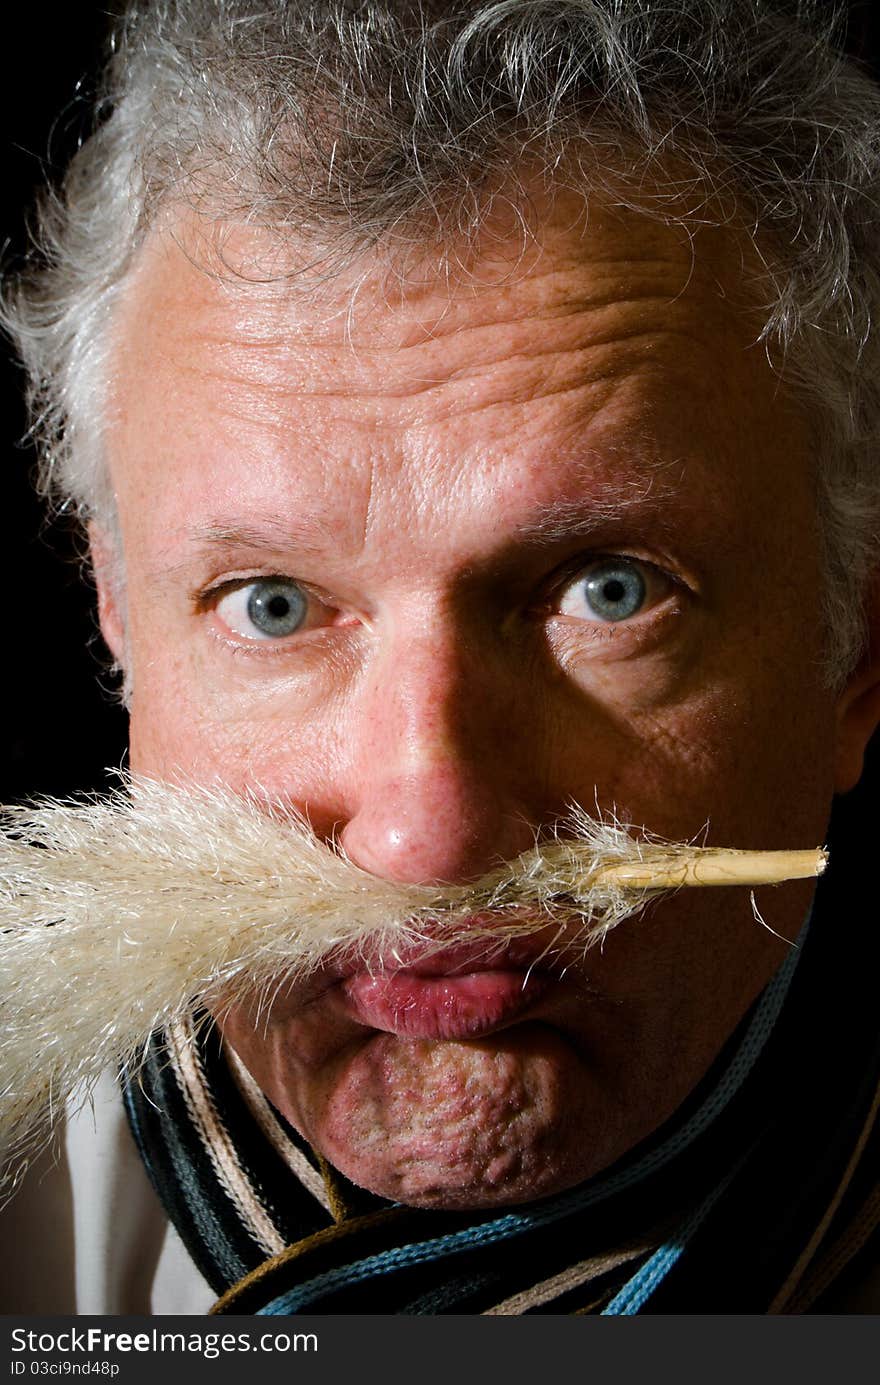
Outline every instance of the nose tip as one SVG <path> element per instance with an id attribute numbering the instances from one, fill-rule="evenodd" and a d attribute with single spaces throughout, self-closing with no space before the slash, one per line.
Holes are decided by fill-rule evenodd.
<path id="1" fill-rule="evenodd" d="M 518 854 L 530 845 L 534 837 L 523 813 L 516 811 L 514 805 L 501 803 L 488 787 L 478 781 L 465 783 L 452 767 L 434 766 L 430 773 L 402 775 L 388 780 L 354 814 L 340 834 L 341 843 L 352 860 L 371 873 L 399 883 L 460 884 L 477 878 L 505 858 Z"/>

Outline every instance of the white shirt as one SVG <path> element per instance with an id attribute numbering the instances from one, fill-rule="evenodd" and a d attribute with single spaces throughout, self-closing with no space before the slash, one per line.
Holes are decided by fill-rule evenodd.
<path id="1" fill-rule="evenodd" d="M 0 1214 L 0 1314 L 136 1315 L 205 1315 L 217 1296 L 195 1267 L 148 1180 L 128 1126 L 118 1087 L 110 1075 L 99 1083 L 92 1102 L 69 1116 L 55 1152 L 44 1155 L 31 1166 L 19 1191 Z"/>

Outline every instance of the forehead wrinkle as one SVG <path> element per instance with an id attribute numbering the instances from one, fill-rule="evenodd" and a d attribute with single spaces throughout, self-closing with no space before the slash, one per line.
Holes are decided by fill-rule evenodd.
<path id="1" fill-rule="evenodd" d="M 664 337 L 681 338 L 702 350 L 718 336 L 711 328 L 712 313 L 695 305 L 647 294 L 611 299 L 595 307 L 572 306 L 563 312 L 526 312 L 516 319 L 483 319 L 477 323 L 462 324 L 441 338 L 430 336 L 413 343 L 390 342 L 385 347 L 350 343 L 313 343 L 320 349 L 304 350 L 296 332 L 275 332 L 245 342 L 232 331 L 192 331 L 192 338 L 183 342 L 185 359 L 172 363 L 196 377 L 244 386 L 284 397 L 293 389 L 321 398 L 383 399 L 427 392 L 471 378 L 478 379 L 504 365 L 523 361 L 532 364 L 583 356 L 591 352 Z M 569 324 L 545 346 L 535 337 L 536 329 L 548 323 Z M 206 363 L 197 363 L 192 347 L 204 348 Z M 454 337 L 457 350 L 451 358 L 446 337 Z"/>
<path id="2" fill-rule="evenodd" d="M 316 346 L 323 361 L 335 357 L 344 367 L 346 393 L 351 391 L 352 365 L 374 370 L 377 362 L 384 367 L 382 384 L 357 381 L 365 397 L 388 392 L 388 356 L 396 355 L 410 378 L 401 381 L 400 390 L 430 389 L 481 362 L 491 368 L 498 355 L 509 356 L 507 331 L 530 346 L 535 325 L 584 321 L 575 331 L 601 346 L 606 339 L 600 319 L 610 311 L 618 327 L 620 310 L 658 316 L 658 327 L 683 311 L 692 317 L 697 307 L 700 321 L 722 309 L 712 263 L 694 273 L 690 253 L 685 265 L 676 256 L 640 255 L 638 244 L 627 246 L 627 256 L 591 252 L 582 263 L 577 254 L 560 257 L 556 248 L 548 252 L 548 267 L 517 276 L 509 285 L 460 286 L 437 297 L 437 284 L 426 285 L 423 295 L 404 288 L 399 302 L 390 302 L 379 286 L 362 300 L 354 335 L 306 296 L 276 284 L 229 284 L 179 256 L 164 259 L 147 255 L 158 274 L 145 272 L 133 286 L 132 307 L 143 291 L 148 297 L 134 317 L 134 325 L 145 322 L 143 308 L 166 306 L 170 314 L 169 355 L 183 355 L 180 364 L 193 370 L 194 346 L 210 360 L 218 357 L 229 375 L 265 388 L 287 388 L 298 360 L 307 368 Z M 431 360 L 452 336 L 464 357 L 450 373 L 442 356 L 440 370 L 431 370 Z M 183 317 L 177 309 L 175 268 L 187 275 L 190 289 L 188 313 Z M 323 369 L 310 383 L 315 394 L 336 394 Z M 155 349 L 155 334 L 151 334 L 151 355 Z M 487 354 L 487 338 L 494 349 Z"/>
<path id="3" fill-rule="evenodd" d="M 424 350 L 453 336 L 461 340 L 500 328 L 530 328 L 536 322 L 560 324 L 570 319 L 617 309 L 628 304 L 639 306 L 654 302 L 664 311 L 682 300 L 691 284 L 686 275 L 676 289 L 660 276 L 661 262 L 649 266 L 637 263 L 636 273 L 630 263 L 617 260 L 613 272 L 601 261 L 589 260 L 580 265 L 575 264 L 523 278 L 508 288 L 488 285 L 468 293 L 465 285 L 438 307 L 427 299 L 433 310 L 418 314 L 418 298 L 392 307 L 385 305 L 387 326 L 365 317 L 366 338 L 388 341 L 391 326 L 398 334 L 392 337 L 393 345 L 409 352 Z M 717 289 L 706 294 L 717 299 Z M 487 296 L 494 289 L 492 300 Z"/>
<path id="4" fill-rule="evenodd" d="M 352 427 L 352 447 L 358 452 L 370 438 L 385 434 L 401 436 L 413 429 L 514 409 L 526 426 L 533 408 L 554 400 L 564 405 L 567 415 L 585 411 L 593 424 L 619 388 L 632 386 L 641 375 L 686 371 L 688 358 L 695 360 L 707 345 L 668 328 L 665 332 L 635 329 L 583 347 L 525 350 L 459 367 L 441 379 L 378 383 L 367 388 L 349 378 L 337 385 L 317 380 L 304 387 L 302 380 L 231 377 L 213 367 L 190 366 L 191 371 L 215 384 L 214 419 L 224 416 L 238 424 L 269 427 L 284 450 L 293 438 L 322 450 L 328 416 L 320 407 L 326 402 L 333 403 L 332 422 Z M 659 351 L 661 334 L 673 344 L 666 352 Z M 237 445 L 242 446 L 245 437 L 237 431 Z M 501 377 L 497 373 L 500 365 L 506 367 Z"/>

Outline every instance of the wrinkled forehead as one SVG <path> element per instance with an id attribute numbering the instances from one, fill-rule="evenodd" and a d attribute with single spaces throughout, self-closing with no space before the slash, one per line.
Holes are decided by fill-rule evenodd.
<path id="1" fill-rule="evenodd" d="M 320 284 L 314 248 L 265 228 L 183 222 L 154 236 L 144 249 L 116 323 L 114 484 L 138 504 L 150 499 L 147 469 L 172 466 L 189 468 L 194 504 L 225 483 L 238 492 L 273 489 L 280 502 L 326 504 L 331 523 L 341 502 L 334 486 L 341 474 L 365 473 L 351 484 L 391 489 L 417 514 L 436 489 L 453 492 L 467 468 L 466 504 L 479 498 L 481 478 L 502 469 L 510 524 L 525 522 L 512 503 L 520 486 L 533 507 L 574 497 L 592 470 L 611 504 L 617 491 L 656 486 L 658 470 L 690 461 L 694 484 L 712 487 L 712 469 L 723 470 L 729 485 L 741 467 L 760 468 L 764 439 L 791 431 L 791 457 L 802 461 L 806 444 L 760 343 L 753 302 L 758 275 L 755 253 L 735 231 L 706 228 L 698 233 L 622 207 L 556 198 L 530 237 L 517 236 L 513 219 L 460 252 L 458 266 L 425 255 L 405 273 L 386 255 L 367 256 Z"/>
<path id="2" fill-rule="evenodd" d="M 248 348 L 276 349 L 289 366 L 299 353 L 303 372 L 317 352 L 316 374 L 324 375 L 336 351 L 352 384 L 365 380 L 371 359 L 381 355 L 386 385 L 458 369 L 495 337 L 502 349 L 527 337 L 536 323 L 590 313 L 598 338 L 605 317 L 627 303 L 645 318 L 651 306 L 660 306 L 671 328 L 692 313 L 747 348 L 761 332 L 755 304 L 767 296 L 759 256 L 744 229 L 664 219 L 649 211 L 557 189 L 551 194 L 530 193 L 526 217 L 519 200 L 503 200 L 472 237 L 438 242 L 435 235 L 389 241 L 340 263 L 329 248 L 279 228 L 204 219 L 190 211 L 163 222 L 144 245 L 115 325 L 127 357 L 138 329 L 160 324 L 169 349 L 180 339 L 202 338 L 208 352 L 229 338 L 246 358 Z"/>

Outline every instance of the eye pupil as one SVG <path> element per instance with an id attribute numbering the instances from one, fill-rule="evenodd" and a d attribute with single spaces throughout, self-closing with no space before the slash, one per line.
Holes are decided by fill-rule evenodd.
<path id="1" fill-rule="evenodd" d="M 307 604 L 305 596 L 298 584 L 286 578 L 260 580 L 252 584 L 247 603 L 247 615 L 252 624 L 265 635 L 280 638 L 296 632 L 302 624 L 306 616 Z"/>
<path id="2" fill-rule="evenodd" d="M 583 588 L 584 598 L 593 615 L 606 622 L 613 622 L 627 619 L 638 612 L 643 605 L 647 594 L 646 583 L 638 564 L 624 559 L 617 559 L 599 562 L 586 577 Z"/>

